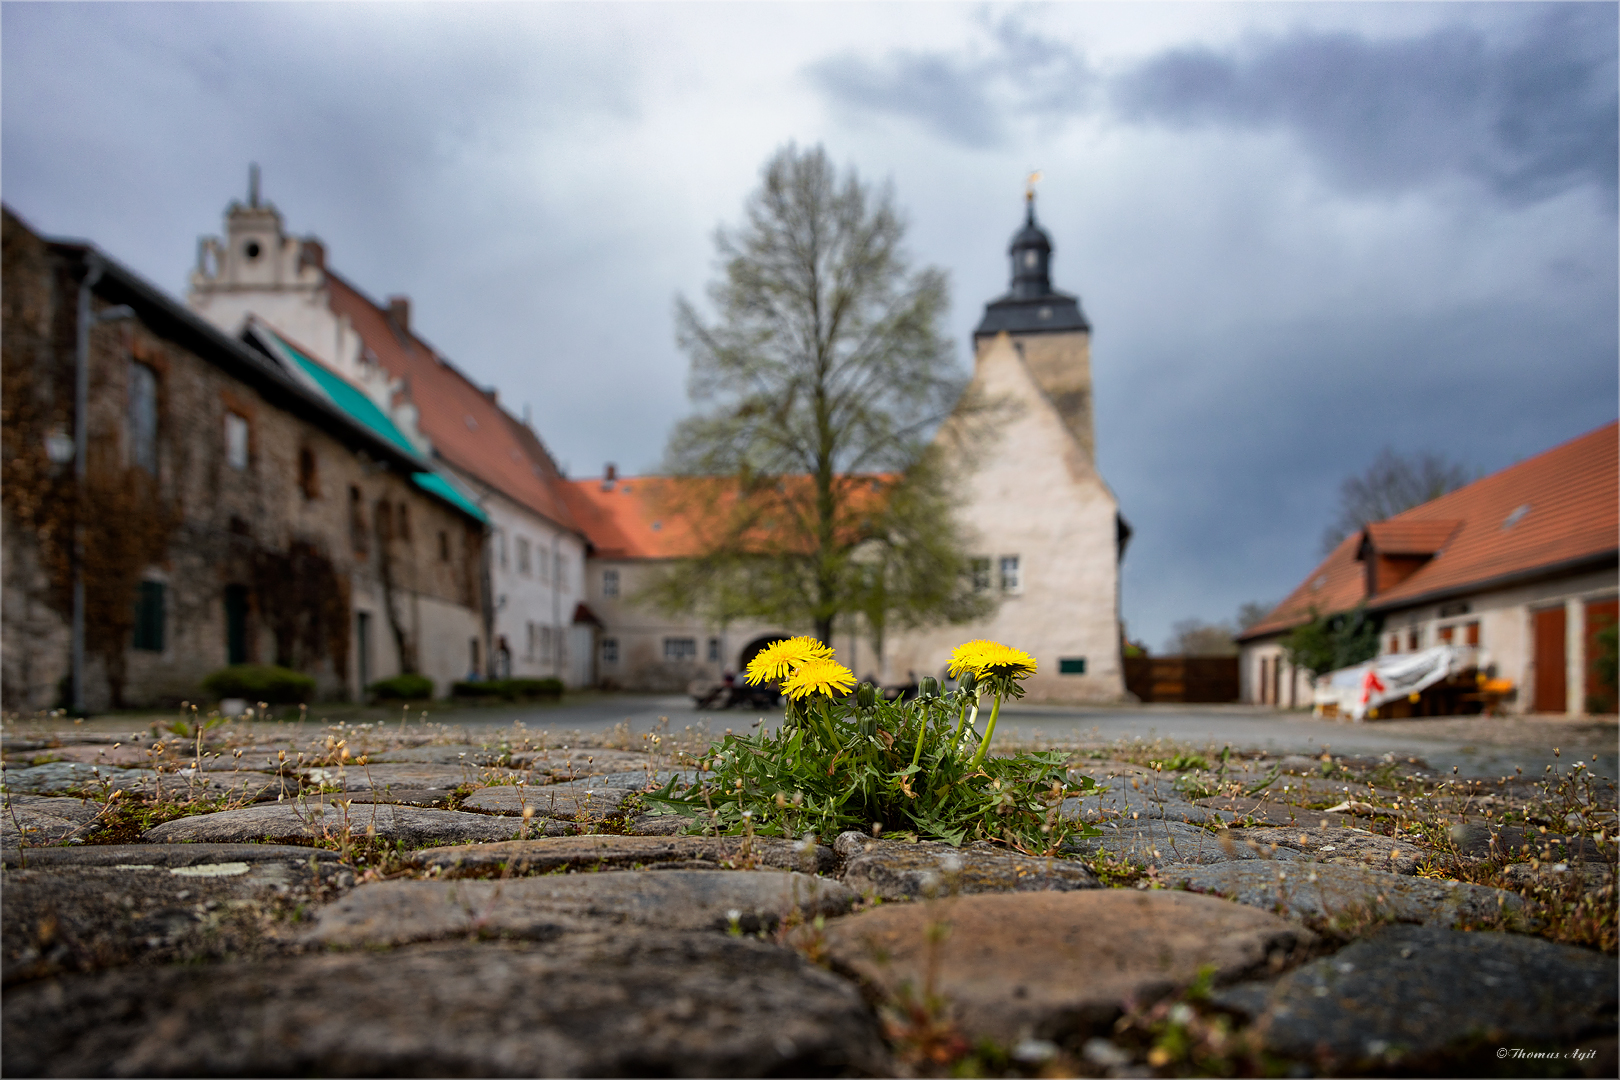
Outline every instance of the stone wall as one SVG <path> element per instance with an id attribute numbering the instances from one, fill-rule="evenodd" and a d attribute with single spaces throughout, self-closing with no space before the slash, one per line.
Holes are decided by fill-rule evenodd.
<path id="1" fill-rule="evenodd" d="M 356 592 L 376 598 L 374 680 L 401 670 L 395 623 L 420 661 L 433 666 L 442 691 L 480 627 L 478 562 L 483 528 L 314 424 L 268 402 L 258 391 L 167 334 L 160 334 L 145 312 L 91 330 L 88 470 L 82 516 L 87 604 L 87 706 L 171 704 L 199 697 L 199 679 L 228 661 L 227 589 L 235 586 L 244 602 L 242 650 L 250 661 L 287 664 L 315 675 L 323 697 L 353 694 L 360 674 L 352 646 Z M 5 288 L 18 307 L 7 311 L 4 394 L 8 402 L 5 544 L 4 685 L 6 708 L 28 710 L 58 705 L 68 662 L 73 501 L 72 465 L 51 465 L 42 448 L 53 426 L 71 433 L 78 253 L 48 246 L 8 214 L 5 223 Z M 155 377 L 155 451 L 145 464 L 130 423 L 138 364 Z M 160 637 L 136 635 L 135 597 L 143 582 L 160 586 Z M 247 454 L 241 468 L 227 460 L 227 415 L 246 420 Z M 440 664 L 420 645 L 458 639 L 457 663 Z"/>

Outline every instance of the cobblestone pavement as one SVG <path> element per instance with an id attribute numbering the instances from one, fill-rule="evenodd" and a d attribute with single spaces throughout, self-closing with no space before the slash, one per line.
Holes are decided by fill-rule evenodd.
<path id="1" fill-rule="evenodd" d="M 1099 785 L 1053 806 L 1088 832 L 1039 853 L 854 833 L 805 839 L 687 835 L 643 793 L 701 778 L 682 754 L 745 716 L 700 717 L 677 699 L 601 697 L 539 710 L 450 710 L 402 724 L 376 712 L 217 728 L 204 742 L 169 736 L 138 717 L 5 724 L 0 906 L 0 1072 L 18 1075 L 230 1074 L 639 1075 L 1147 1075 L 1284 1069 L 1289 1075 L 1480 1074 L 1502 1049 L 1559 1055 L 1558 1075 L 1616 1075 L 1616 788 L 1576 758 L 1605 726 L 1556 720 L 1451 720 L 1357 727 L 1239 709 L 1018 710 L 1022 739 L 1069 745 L 1070 777 Z M 1443 766 L 1470 745 L 1529 762 L 1558 744 L 1557 774 L 1468 778 Z M 1184 752 L 1213 744 L 1239 750 L 1228 760 Z"/>

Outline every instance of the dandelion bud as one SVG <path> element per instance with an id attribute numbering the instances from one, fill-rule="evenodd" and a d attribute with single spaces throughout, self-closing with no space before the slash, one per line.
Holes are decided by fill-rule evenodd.
<path id="1" fill-rule="evenodd" d="M 856 693 L 857 704 L 864 709 L 869 709 L 874 706 L 876 699 L 876 689 L 870 682 L 861 682 L 857 688 Z"/>
<path id="2" fill-rule="evenodd" d="M 977 676 L 975 672 L 969 670 L 963 672 L 958 681 L 958 685 L 960 690 L 965 693 L 972 693 L 977 685 Z"/>
<path id="3" fill-rule="evenodd" d="M 919 698 L 931 698 L 939 696 L 939 682 L 934 676 L 925 676 L 920 679 L 918 694 Z"/>

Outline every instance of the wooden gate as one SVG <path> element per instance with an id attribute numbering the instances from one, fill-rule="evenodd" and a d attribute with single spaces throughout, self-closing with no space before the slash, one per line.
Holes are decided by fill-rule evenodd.
<path id="1" fill-rule="evenodd" d="M 1172 656 L 1168 657 L 1137 657 L 1124 659 L 1126 688 L 1142 702 L 1217 703 L 1236 702 L 1239 694 L 1238 657 L 1188 657 Z"/>

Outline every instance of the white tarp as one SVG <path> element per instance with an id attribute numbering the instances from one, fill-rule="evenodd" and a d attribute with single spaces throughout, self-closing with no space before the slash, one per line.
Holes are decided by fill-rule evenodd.
<path id="1" fill-rule="evenodd" d="M 1358 721 L 1363 720 L 1368 710 L 1421 691 L 1472 665 L 1473 650 L 1441 645 L 1414 653 L 1385 655 L 1365 663 L 1326 674 L 1317 679 L 1314 697 L 1317 714 L 1323 713 L 1323 705 L 1336 705 L 1339 716 L 1349 716 Z"/>

